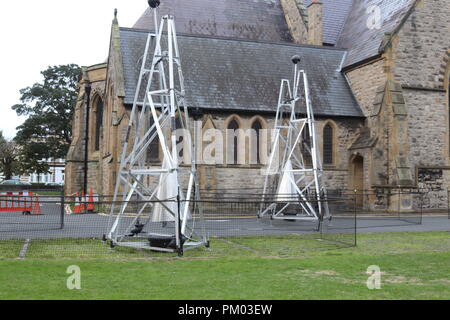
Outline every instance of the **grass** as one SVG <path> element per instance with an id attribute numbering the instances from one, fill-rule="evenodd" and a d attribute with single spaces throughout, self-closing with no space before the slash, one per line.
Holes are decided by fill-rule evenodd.
<path id="1" fill-rule="evenodd" d="M 358 236 L 358 247 L 333 250 L 313 250 L 313 239 L 278 238 L 274 237 L 266 239 L 246 237 L 228 242 L 215 239 L 210 249 L 200 249 L 187 252 L 184 258 L 161 254 L 135 251 L 123 248 L 110 250 L 98 240 L 83 240 L 73 245 L 73 240 L 62 240 L 32 241 L 25 260 L 16 260 L 22 242 L 12 241 L 0 242 L 0 294 L 0 299 L 255 299 L 259 300 L 270 299 L 450 299 L 450 232 L 412 233 L 362 234 Z M 369 290 L 366 285 L 367 277 L 366 271 L 369 265 L 378 265 L 382 272 L 382 290 Z M 72 291 L 66 288 L 67 268 L 70 264 L 81 267 L 81 290 Z M 280 243 L 291 244 L 294 250 L 279 253 L 274 250 Z M 302 243 L 309 248 L 299 251 Z"/>
<path id="2" fill-rule="evenodd" d="M 40 191 L 36 192 L 38 195 L 43 196 L 61 196 L 61 191 Z"/>

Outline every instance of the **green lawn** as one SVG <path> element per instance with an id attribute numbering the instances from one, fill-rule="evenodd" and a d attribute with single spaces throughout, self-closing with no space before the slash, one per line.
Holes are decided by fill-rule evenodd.
<path id="1" fill-rule="evenodd" d="M 21 246 L 21 242 L 9 241 L 7 250 L 4 242 L 0 242 L 0 299 L 450 299 L 450 232 L 445 232 L 425 233 L 362 234 L 358 236 L 358 247 L 333 250 L 306 249 L 297 251 L 296 257 L 292 252 L 273 257 L 274 250 L 270 249 L 263 254 L 245 248 L 261 248 L 261 240 L 247 238 L 235 245 L 219 240 L 213 240 L 211 249 L 201 249 L 187 252 L 184 258 L 159 254 L 120 249 L 110 250 L 98 240 L 84 240 L 74 246 L 72 240 L 31 242 L 25 261 L 16 259 Z M 81 290 L 70 291 L 66 287 L 66 268 L 74 264 L 81 268 Z M 366 288 L 367 268 L 371 265 L 378 265 L 382 272 L 382 289 L 370 290 Z M 264 241 L 270 248 L 270 243 L 278 239 Z M 296 243 L 296 239 L 289 239 Z"/>
<path id="2" fill-rule="evenodd" d="M 61 196 L 61 192 L 59 191 L 38 191 L 37 194 L 41 196 Z"/>

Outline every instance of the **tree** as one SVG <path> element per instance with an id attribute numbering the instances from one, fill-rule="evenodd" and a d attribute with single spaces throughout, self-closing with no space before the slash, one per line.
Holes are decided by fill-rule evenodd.
<path id="1" fill-rule="evenodd" d="M 37 173 L 39 178 L 39 174 L 45 174 L 50 173 L 48 163 L 42 160 L 47 158 L 48 155 L 46 143 L 45 142 L 39 143 L 40 142 L 30 143 L 31 144 L 21 146 L 18 155 L 17 173 L 22 174 L 28 175 L 33 173 Z"/>
<path id="2" fill-rule="evenodd" d="M 5 176 L 5 180 L 10 180 L 16 171 L 18 162 L 18 148 L 17 144 L 12 141 L 7 141 L 3 136 L 2 130 L 0 132 L 0 170 L 3 174 Z"/>
<path id="3" fill-rule="evenodd" d="M 44 173 L 48 171 L 48 165 L 40 163 L 42 159 L 52 158 L 54 159 L 66 157 L 71 141 L 71 123 L 77 98 L 77 85 L 81 70 L 79 66 L 74 64 L 64 65 L 50 67 L 41 73 L 44 78 L 44 83 L 37 83 L 32 86 L 20 90 L 21 96 L 20 101 L 23 103 L 12 106 L 12 109 L 20 116 L 28 116 L 27 120 L 17 128 L 18 132 L 14 140 L 21 148 L 20 152 L 21 168 L 23 173 Z"/>

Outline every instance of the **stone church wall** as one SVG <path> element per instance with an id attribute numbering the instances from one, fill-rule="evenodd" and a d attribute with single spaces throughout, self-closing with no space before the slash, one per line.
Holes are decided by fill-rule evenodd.
<path id="1" fill-rule="evenodd" d="M 439 78 L 443 78 L 442 71 L 442 66 L 447 52 L 450 47 L 450 34 L 448 30 L 450 23 L 450 2 L 447 0 L 421 0 L 402 26 L 398 34 L 394 39 L 393 43 L 394 51 L 394 63 L 393 68 L 394 79 L 400 82 L 403 86 L 425 88 L 433 88 L 437 89 L 439 86 Z"/>
<path id="2" fill-rule="evenodd" d="M 404 94 L 408 111 L 408 125 L 409 123 L 408 133 L 410 141 L 410 159 L 412 164 L 416 166 L 443 166 L 447 165 L 448 157 L 447 139 L 448 131 L 446 118 L 448 113 L 446 107 L 445 94 L 438 92 L 411 90 L 404 90 Z"/>
<path id="3" fill-rule="evenodd" d="M 450 176 L 450 168 L 418 168 L 417 173 L 418 171 L 418 187 L 425 193 L 423 207 L 425 209 L 438 209 L 445 210 L 448 208 L 449 202 Z"/>
<path id="4" fill-rule="evenodd" d="M 419 187 L 429 191 L 425 208 L 435 209 L 447 206 L 448 197 L 447 190 L 450 186 L 449 157 L 449 125 L 448 96 L 444 85 L 448 72 L 448 64 L 450 53 L 450 34 L 446 31 L 450 22 L 450 2 L 445 0 L 438 0 L 434 1 L 420 1 L 392 41 L 393 59 L 392 73 L 394 78 L 402 84 L 408 112 L 408 132 L 410 144 L 410 160 L 414 170 L 414 178 Z"/>
<path id="5" fill-rule="evenodd" d="M 95 117 L 96 115 L 93 109 L 93 105 L 99 97 L 103 97 L 105 84 L 106 67 L 105 63 L 84 69 L 83 77 L 79 85 L 79 93 L 74 113 L 72 125 L 72 142 L 66 160 L 67 161 L 65 172 L 66 176 L 65 191 L 65 195 L 72 195 L 77 192 L 81 192 L 84 186 L 84 175 L 85 139 L 86 117 L 86 97 L 85 88 L 86 82 L 91 81 L 91 94 L 90 98 L 91 102 L 90 109 L 89 133 L 88 160 L 88 189 L 92 188 L 97 193 L 101 190 L 98 188 L 100 181 L 98 178 L 100 174 L 99 161 L 100 156 L 99 152 L 94 152 Z"/>
<path id="6" fill-rule="evenodd" d="M 359 129 L 363 124 L 363 119 L 318 119 L 316 116 L 316 127 L 318 138 L 319 150 L 322 150 L 323 130 L 325 124 L 331 123 L 334 129 L 334 152 L 335 160 L 333 165 L 324 166 L 324 175 L 323 179 L 327 188 L 336 189 L 348 189 L 348 165 L 350 154 L 348 148 L 354 140 Z M 205 170 L 210 173 L 204 173 L 208 178 L 203 180 L 203 186 L 207 186 L 211 189 L 248 189 L 250 194 L 252 189 L 262 189 L 264 184 L 263 166 L 253 165 L 247 164 L 243 165 L 226 165 L 210 166 Z M 224 131 L 231 115 L 217 114 L 210 115 L 217 129 Z M 247 129 L 251 127 L 253 116 L 242 115 L 238 117 L 241 124 Z M 262 116 L 265 120 L 266 124 L 268 128 L 273 127 L 273 116 Z"/>
<path id="7" fill-rule="evenodd" d="M 357 100 L 366 118 L 365 123 L 370 130 L 367 137 L 375 137 L 378 130 L 376 117 L 370 117 L 375 113 L 374 104 L 376 100 L 377 94 L 381 87 L 385 86 L 387 80 L 387 76 L 385 72 L 385 59 L 380 59 L 364 65 L 356 69 L 351 70 L 346 73 L 350 84 Z M 364 184 L 363 189 L 368 190 L 379 181 L 379 173 L 385 171 L 384 167 L 380 166 L 383 161 L 375 161 L 381 157 L 385 157 L 386 150 L 373 149 L 368 145 L 363 148 L 353 150 L 348 159 L 348 166 L 351 170 L 352 166 L 351 161 L 353 156 L 361 156 L 363 159 L 363 170 Z M 354 186 L 350 184 L 347 188 L 352 189 Z"/>
<path id="8" fill-rule="evenodd" d="M 385 72 L 385 60 L 381 59 L 346 73 L 355 96 L 359 103 L 365 116 L 368 117 L 373 113 L 373 107 L 378 88 L 385 85 L 387 78 Z"/>
<path id="9" fill-rule="evenodd" d="M 448 147 L 449 141 L 447 96 L 444 88 L 440 88 L 443 75 L 448 63 L 447 52 L 450 47 L 450 33 L 445 31 L 450 23 L 450 2 L 445 0 L 437 0 L 435 1 L 420 1 L 409 17 L 405 22 L 393 42 L 394 60 L 392 70 L 394 77 L 403 85 L 408 110 L 409 132 L 411 147 L 411 162 L 417 166 L 443 166 L 448 165 L 449 152 Z"/>
<path id="10" fill-rule="evenodd" d="M 227 165 L 225 155 L 227 154 L 226 141 L 224 141 L 224 162 L 213 165 L 209 165 L 205 163 L 199 165 L 200 188 L 210 192 L 217 192 L 221 189 L 227 189 L 230 194 L 238 191 L 244 199 L 254 193 L 261 193 L 264 183 L 264 166 L 249 163 L 249 145 L 248 140 L 245 146 L 245 152 L 239 149 L 240 159 L 245 156 L 245 163 Z M 363 119 L 316 119 L 319 147 L 322 151 L 322 134 L 324 125 L 331 123 L 334 129 L 335 141 L 334 149 L 335 163 L 324 167 L 324 183 L 327 188 L 336 189 L 348 189 L 348 163 L 350 155 L 348 148 L 354 140 L 359 129 L 363 124 Z M 225 129 L 231 119 L 236 119 L 242 130 L 250 129 L 254 120 L 259 118 L 264 128 L 272 129 L 274 121 L 274 115 L 206 113 L 203 119 L 204 131 L 206 125 L 221 131 L 225 140 L 226 135 Z M 102 186 L 98 189 L 113 193 L 116 174 L 110 171 L 117 169 L 120 157 L 124 136 L 126 132 L 126 121 L 122 122 L 117 131 L 121 134 L 116 138 L 118 146 L 118 150 L 112 163 L 103 162 L 103 175 Z M 157 181 L 150 178 L 145 183 L 149 185 L 155 185 Z M 207 147 L 207 143 L 203 142 L 203 148 Z"/>

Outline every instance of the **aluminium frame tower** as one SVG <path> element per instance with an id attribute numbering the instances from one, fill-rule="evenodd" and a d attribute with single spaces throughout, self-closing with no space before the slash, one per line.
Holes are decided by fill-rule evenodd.
<path id="1" fill-rule="evenodd" d="M 179 49 L 173 16 L 167 15 L 162 18 L 158 28 L 156 7 L 152 7 L 154 11 L 155 33 L 148 34 L 130 118 L 124 143 L 108 225 L 108 232 L 104 237 L 111 241 L 111 246 L 121 246 L 165 252 L 178 252 L 181 256 L 184 250 L 209 245 L 203 218 L 203 211 L 201 206 L 195 156 L 196 152 L 190 133 L 189 111 L 185 99 L 185 90 Z M 162 149 L 163 158 L 162 165 L 147 167 L 148 151 L 150 147 Z M 180 152 L 176 146 L 180 129 L 183 133 L 184 159 L 189 159 L 190 165 L 180 166 Z M 152 187 L 145 183 L 151 177 L 156 183 Z M 163 225 L 156 229 L 154 225 Z M 138 205 L 133 207 L 134 200 Z M 194 230 L 199 226 L 200 231 Z M 138 101 L 143 98 L 143 103 Z"/>
<path id="2" fill-rule="evenodd" d="M 323 171 L 316 136 L 316 128 L 313 108 L 311 103 L 307 73 L 303 70 L 299 70 L 298 65 L 302 59 L 296 55 L 292 59 L 294 66 L 294 78 L 292 83 L 286 79 L 282 79 L 275 121 L 275 129 L 272 136 L 272 146 L 265 178 L 262 201 L 258 214 L 259 219 L 268 214 L 272 220 L 294 220 L 315 222 L 319 223 L 325 219 L 331 220 L 327 199 L 327 193 L 322 184 Z M 301 105 L 305 108 L 306 112 L 300 109 Z"/>

